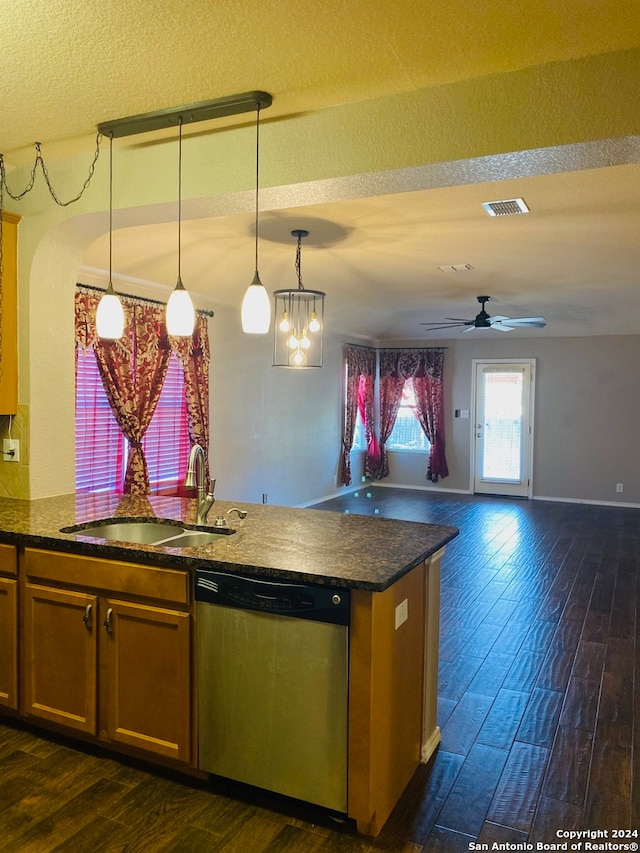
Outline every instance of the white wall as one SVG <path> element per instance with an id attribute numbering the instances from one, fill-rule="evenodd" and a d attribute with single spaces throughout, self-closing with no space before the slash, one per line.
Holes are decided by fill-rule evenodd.
<path id="1" fill-rule="evenodd" d="M 292 370 L 272 367 L 273 336 L 246 336 L 241 331 L 239 313 L 220 308 L 209 322 L 211 353 L 211 374 L 210 378 L 211 474 L 217 478 L 216 493 L 220 499 L 260 502 L 265 493 L 269 504 L 295 505 L 309 502 L 321 497 L 335 494 L 340 450 L 342 414 L 342 342 L 334 338 L 326 339 L 323 369 Z"/>

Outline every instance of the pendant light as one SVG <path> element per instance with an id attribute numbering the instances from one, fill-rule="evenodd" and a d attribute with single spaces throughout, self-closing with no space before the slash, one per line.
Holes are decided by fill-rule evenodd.
<path id="1" fill-rule="evenodd" d="M 123 308 L 120 300 L 114 290 L 112 282 L 112 243 L 113 229 L 112 225 L 113 217 L 113 157 L 112 153 L 113 141 L 113 133 L 109 137 L 109 275 L 108 286 L 98 305 L 96 316 L 96 328 L 99 339 L 116 340 L 121 338 L 123 334 L 125 321 Z"/>
<path id="2" fill-rule="evenodd" d="M 322 367 L 323 360 L 324 308 L 325 293 L 317 290 L 306 290 L 302 282 L 301 267 L 301 240 L 310 233 L 303 229 L 292 230 L 291 235 L 297 238 L 297 245 L 295 265 L 298 282 L 297 289 L 282 289 L 274 292 L 275 308 L 274 343 L 274 366 L 298 368 Z"/>
<path id="3" fill-rule="evenodd" d="M 178 247 L 177 260 L 178 272 L 176 285 L 169 299 L 166 310 L 166 321 L 168 334 L 173 336 L 188 337 L 193 334 L 195 323 L 195 312 L 193 304 L 188 292 L 184 287 L 181 278 L 181 230 L 182 208 L 182 130 L 183 120 L 180 116 L 179 121 L 178 189 Z"/>
<path id="4" fill-rule="evenodd" d="M 250 334 L 266 334 L 269 330 L 271 315 L 270 297 L 260 279 L 258 270 L 259 218 L 259 131 L 260 103 L 256 104 L 256 161 L 255 184 L 255 270 L 253 280 L 244 295 L 241 311 L 241 320 L 243 332 Z"/>

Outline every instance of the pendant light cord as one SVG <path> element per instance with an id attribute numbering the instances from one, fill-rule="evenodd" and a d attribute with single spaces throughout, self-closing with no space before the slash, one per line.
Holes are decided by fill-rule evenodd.
<path id="1" fill-rule="evenodd" d="M 109 136 L 109 287 L 112 287 L 112 265 L 113 221 L 113 133 L 111 132 Z"/>
<path id="2" fill-rule="evenodd" d="M 259 226 L 259 163 L 260 141 L 260 104 L 256 104 L 256 156 L 255 160 L 256 164 L 255 181 L 255 270 L 258 271 L 258 250 L 259 234 L 258 230 Z"/>
<path id="3" fill-rule="evenodd" d="M 178 249 L 177 253 L 178 271 L 178 283 L 181 284 L 181 231 L 182 209 L 182 132 L 183 120 L 181 116 L 179 119 L 179 142 L 178 165 Z"/>
<path id="4" fill-rule="evenodd" d="M 298 290 L 305 290 L 304 286 L 302 282 L 301 269 L 301 244 L 302 234 L 298 231 L 297 238 L 297 246 L 295 262 L 295 267 L 297 275 L 298 283 Z"/>

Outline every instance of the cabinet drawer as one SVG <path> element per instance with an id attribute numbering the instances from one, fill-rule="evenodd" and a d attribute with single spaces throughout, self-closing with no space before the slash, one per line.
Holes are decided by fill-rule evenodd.
<path id="1" fill-rule="evenodd" d="M 15 545 L 0 544 L 0 572 L 11 575 L 17 575 L 17 549 Z"/>
<path id="2" fill-rule="evenodd" d="M 42 579 L 71 585 L 75 588 L 87 588 L 144 597 L 177 604 L 188 605 L 191 601 L 189 572 L 184 571 L 71 554 L 38 549 L 26 548 L 24 555 L 24 570 L 28 579 Z"/>

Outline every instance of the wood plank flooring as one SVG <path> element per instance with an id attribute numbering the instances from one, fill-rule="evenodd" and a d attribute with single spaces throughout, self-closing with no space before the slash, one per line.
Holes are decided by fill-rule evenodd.
<path id="1" fill-rule="evenodd" d="M 359 837 L 351 825 L 335 821 L 321 811 L 249 789 L 194 782 L 7 721 L 0 725 L 0 850 L 4 853 L 166 852 L 303 853 L 393 851 L 404 853 L 469 851 L 470 844 L 558 842 L 557 830 L 640 829 L 640 510 L 465 496 L 365 486 L 360 492 L 326 502 L 319 509 L 456 525 L 462 533 L 449 547 L 443 563 L 439 708 L 442 743 L 429 764 L 419 768 L 377 840 Z"/>

